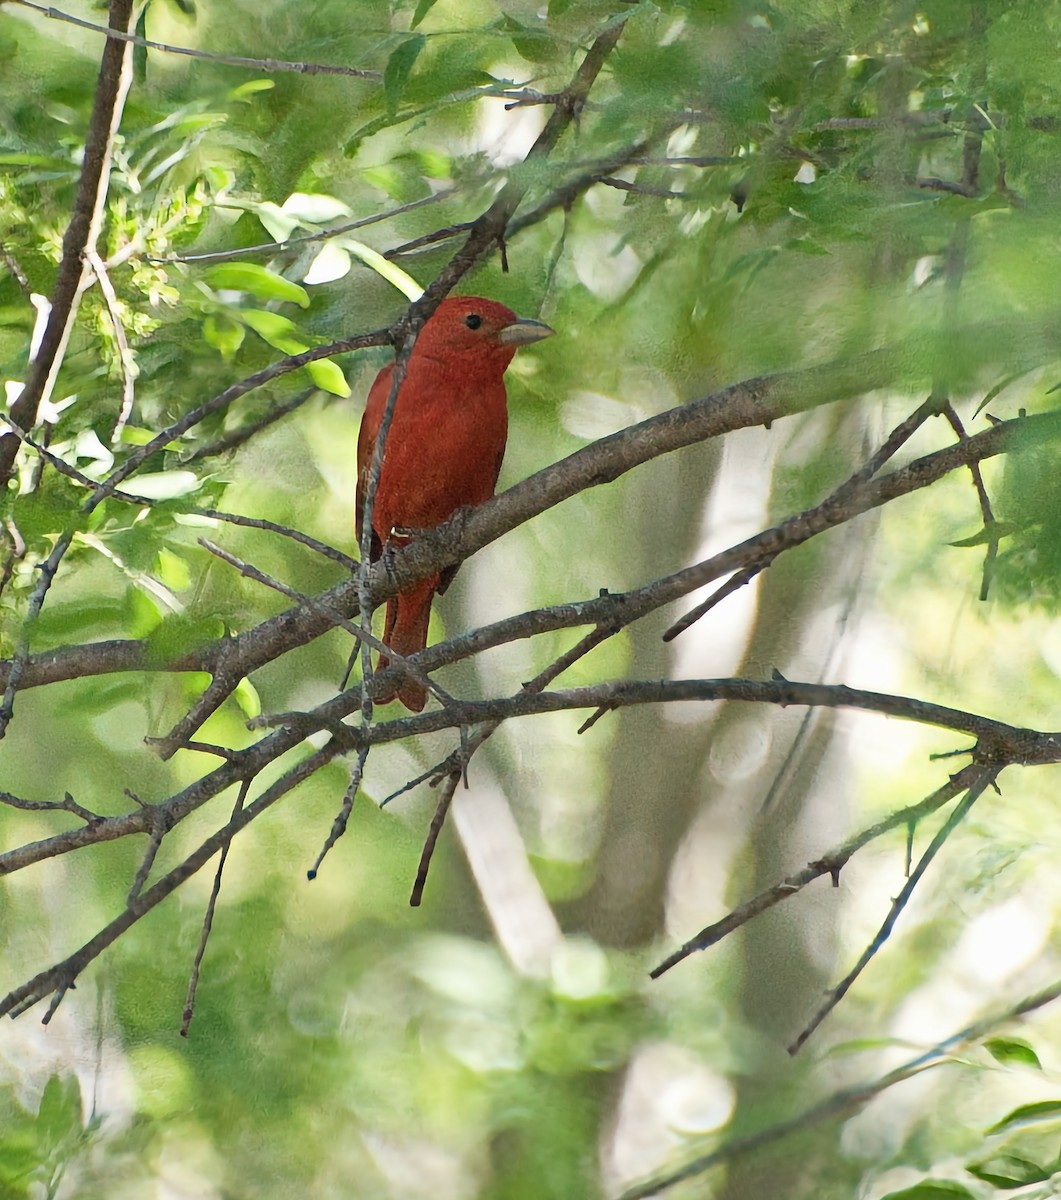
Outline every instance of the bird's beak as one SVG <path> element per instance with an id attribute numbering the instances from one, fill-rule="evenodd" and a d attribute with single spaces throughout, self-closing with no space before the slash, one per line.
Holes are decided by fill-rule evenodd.
<path id="1" fill-rule="evenodd" d="M 501 329 L 497 336 L 497 340 L 501 345 L 518 346 L 527 345 L 552 336 L 555 332 L 551 327 L 544 323 L 533 319 L 518 317 L 514 322 Z"/>

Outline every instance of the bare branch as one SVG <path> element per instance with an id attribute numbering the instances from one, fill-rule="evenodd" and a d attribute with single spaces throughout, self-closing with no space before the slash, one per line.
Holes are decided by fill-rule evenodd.
<path id="1" fill-rule="evenodd" d="M 461 770 L 456 770 L 448 774 L 443 781 L 435 812 L 432 818 L 424 845 L 411 892 L 409 903 L 411 907 L 418 907 L 421 903 L 431 861 L 458 783 L 461 779 Z"/>
<path id="2" fill-rule="evenodd" d="M 108 186 L 113 139 L 119 123 L 129 82 L 128 49 L 118 37 L 109 37 L 104 46 L 93 107 L 86 136 L 81 169 L 71 215 L 63 238 L 62 253 L 51 298 L 51 305 L 41 342 L 30 368 L 25 387 L 10 409 L 13 422 L 28 431 L 36 424 L 39 407 L 53 387 L 60 368 L 87 270 L 82 256 L 96 244 Z M 128 32 L 133 16 L 133 0 L 110 0 L 109 29 L 119 35 Z M 9 433 L 0 435 L 0 487 L 5 487 L 13 469 L 19 441 Z"/>
<path id="3" fill-rule="evenodd" d="M 796 895 L 811 882 L 828 875 L 837 884 L 840 872 L 857 852 L 872 841 L 899 827 L 913 828 L 919 820 L 937 810 L 969 787 L 983 773 L 983 767 L 970 763 L 936 791 L 920 802 L 895 811 L 868 828 L 859 832 L 818 859 L 736 907 L 723 918 L 706 927 L 665 959 L 649 973 L 654 980 L 693 954 L 708 949 L 761 913 Z"/>
<path id="4" fill-rule="evenodd" d="M 211 930 L 222 881 L 223 871 L 231 845 L 231 836 L 222 846 L 213 884 L 204 917 L 198 945 L 189 982 L 180 1030 L 180 1036 L 187 1038 L 194 1013 L 196 996 L 200 978 L 201 968 Z M 241 787 L 233 807 L 233 817 L 243 809 L 251 781 L 247 778 Z"/>
<path id="5" fill-rule="evenodd" d="M 332 758 L 326 748 L 306 758 L 264 791 L 254 803 L 234 814 L 226 825 L 206 840 L 180 864 L 142 893 L 113 920 L 73 954 L 12 991 L 0 1003 L 0 1015 L 19 1015 L 55 991 L 67 989 L 87 966 L 123 933 L 193 875 L 241 829 Z"/>
<path id="6" fill-rule="evenodd" d="M 340 811 L 336 816 L 323 846 L 312 866 L 307 873 L 307 878 L 310 882 L 315 879 L 325 858 L 338 840 L 346 831 L 351 813 L 362 778 L 370 747 L 365 746 L 359 753 L 341 804 Z"/>
<path id="7" fill-rule="evenodd" d="M 458 188 L 453 187 L 441 190 L 428 196 L 315 233 L 228 250 L 186 255 L 171 255 L 160 258 L 147 257 L 147 261 L 163 265 L 174 263 L 192 264 L 223 261 L 260 254 L 275 254 L 300 245 L 326 241 L 373 224 L 379 223 L 452 197 L 460 192 Z"/>
<path id="8" fill-rule="evenodd" d="M 204 460 L 239 448 L 257 434 L 298 409 L 307 399 L 316 394 L 317 390 L 314 386 L 273 406 L 256 419 L 226 433 L 213 442 L 199 447 L 182 459 L 185 464 Z"/>
<path id="9" fill-rule="evenodd" d="M 998 773 L 998 768 L 981 768 L 962 799 L 936 834 L 890 907 L 889 911 L 877 934 L 848 974 L 832 989 L 824 1002 L 788 1049 L 791 1055 L 797 1053 L 825 1018 L 841 1000 L 890 935 L 896 921 L 910 899 L 917 884 L 938 852 L 987 787 L 993 783 Z"/>
<path id="10" fill-rule="evenodd" d="M 121 317 L 119 301 L 105 264 L 94 246 L 88 246 L 85 252 L 85 261 L 91 269 L 104 299 L 118 352 L 122 391 L 122 402 L 110 438 L 112 444 L 117 442 L 131 415 L 135 398 L 135 380 L 137 373 L 137 365 L 129 344 Z"/>

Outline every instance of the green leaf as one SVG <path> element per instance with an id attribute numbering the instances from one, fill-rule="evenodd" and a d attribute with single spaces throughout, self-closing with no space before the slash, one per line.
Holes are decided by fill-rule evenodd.
<path id="1" fill-rule="evenodd" d="M 289 216 L 297 218 L 301 222 L 313 225 L 322 225 L 340 218 L 349 218 L 352 214 L 350 208 L 342 201 L 328 194 L 294 192 L 284 202 L 280 211 Z"/>
<path id="2" fill-rule="evenodd" d="M 403 41 L 390 56 L 384 71 L 384 95 L 388 112 L 392 114 L 396 112 L 403 91 L 417 58 L 426 44 L 426 37 L 418 34 Z"/>
<path id="3" fill-rule="evenodd" d="M 547 13 L 549 19 L 554 19 L 560 17 L 571 7 L 573 0 L 549 0 Z"/>
<path id="4" fill-rule="evenodd" d="M 341 369 L 335 362 L 328 359 L 320 359 L 308 363 L 305 369 L 317 387 L 332 394 L 342 397 L 347 397 L 351 394 L 351 390 Z"/>
<path id="5" fill-rule="evenodd" d="M 281 243 L 287 240 L 300 223 L 297 217 L 284 212 L 279 206 L 272 202 L 267 201 L 251 206 L 251 210 L 255 213 L 271 237 L 276 241 Z"/>
<path id="6" fill-rule="evenodd" d="M 310 299 L 304 288 L 257 264 L 237 262 L 220 264 L 208 269 L 204 276 L 207 282 L 216 289 L 241 291 L 249 293 L 260 299 L 295 302 L 304 308 L 309 307 Z"/>
<path id="7" fill-rule="evenodd" d="M 86 518 L 79 513 L 81 503 L 87 493 L 65 477 L 49 472 L 43 476 L 40 486 L 34 491 L 15 498 L 13 506 L 13 519 L 25 542 L 31 542 L 40 537 L 58 533 L 67 528 L 85 528 Z"/>
<path id="8" fill-rule="evenodd" d="M 992 1157 L 983 1163 L 967 1166 L 967 1171 L 975 1177 L 1000 1189 L 1013 1189 L 1046 1181 L 1053 1173 L 1053 1166 L 1045 1166 L 1015 1155 L 1002 1154 Z"/>
<path id="9" fill-rule="evenodd" d="M 71 1076 L 63 1077 L 56 1074 L 50 1077 L 44 1089 L 38 1114 L 38 1129 L 42 1142 L 53 1147 L 80 1132 L 83 1122 L 80 1088 L 76 1077 Z"/>
<path id="10" fill-rule="evenodd" d="M 376 251 L 355 239 L 343 238 L 341 244 L 348 250 L 400 291 L 411 301 L 418 300 L 424 293 L 424 289 L 409 275 L 394 263 L 386 259 Z"/>
<path id="11" fill-rule="evenodd" d="M 147 637 L 147 658 L 150 663 L 160 665 L 168 664 L 213 641 L 224 634 L 223 623 L 216 616 L 196 617 L 181 613 L 166 615 L 159 625 Z M 207 674 L 206 683 L 210 680 Z"/>
<path id="12" fill-rule="evenodd" d="M 134 45 L 132 51 L 134 75 L 138 82 L 145 82 L 147 73 L 147 48 L 142 45 Z M 146 18 L 146 6 L 141 11 L 137 20 L 135 28 L 135 35 L 142 39 L 147 39 Z"/>
<path id="13" fill-rule="evenodd" d="M 232 89 L 228 94 L 229 98 L 236 101 L 248 100 L 257 93 L 275 88 L 275 81 L 264 78 L 246 82 Z"/>
<path id="14" fill-rule="evenodd" d="M 880 1200 L 955 1200 L 955 1198 L 966 1198 L 974 1200 L 974 1194 L 963 1184 L 946 1180 L 925 1180 L 908 1188 L 889 1193 Z"/>
<path id="15" fill-rule="evenodd" d="M 127 486 L 136 494 L 151 499 L 168 499 L 189 494 L 199 487 L 199 478 L 194 472 L 187 470 L 175 470 L 135 476 Z"/>
<path id="16" fill-rule="evenodd" d="M 1029 1043 L 1021 1039 L 996 1037 L 987 1040 L 983 1043 L 985 1048 L 998 1062 L 1006 1064 L 1015 1063 L 1032 1067 L 1039 1070 L 1043 1069 L 1036 1053 Z"/>
<path id="17" fill-rule="evenodd" d="M 507 14 L 502 17 L 500 28 L 511 36 L 512 44 L 520 55 L 529 62 L 539 63 L 552 61 L 555 53 L 555 44 L 552 35 L 544 28 L 534 29 L 523 25 Z"/>
<path id="18" fill-rule="evenodd" d="M 1037 1102 L 1021 1106 L 1013 1110 L 998 1122 L 989 1128 L 987 1132 L 992 1134 L 1034 1122 L 1051 1120 L 1061 1118 L 1061 1100 Z"/>
<path id="19" fill-rule="evenodd" d="M 161 548 L 158 554 L 157 574 L 160 581 L 167 587 L 175 591 L 181 591 L 189 587 L 191 583 L 191 572 L 185 559 L 165 548 Z"/>
<path id="20" fill-rule="evenodd" d="M 911 1044 L 903 1039 L 883 1037 L 879 1038 L 871 1038 L 853 1039 L 835 1044 L 829 1047 L 827 1053 L 828 1057 L 843 1057 L 872 1050 L 877 1050 L 896 1047 L 909 1048 Z"/>
<path id="21" fill-rule="evenodd" d="M 235 701 L 246 718 L 252 720 L 260 715 L 262 706 L 259 696 L 254 686 L 248 679 L 244 678 L 237 685 L 233 694 Z"/>
<path id="22" fill-rule="evenodd" d="M 252 309 L 244 310 L 239 314 L 242 320 L 270 345 L 286 354 L 296 354 L 309 348 L 309 343 L 300 333 L 292 321 L 278 314 L 263 310 Z"/>
<path id="23" fill-rule="evenodd" d="M 411 28 L 415 29 L 425 17 L 436 2 L 436 0 L 419 0 L 411 21 Z"/>
<path id="24" fill-rule="evenodd" d="M 150 443 L 157 434 L 157 431 L 133 425 L 127 425 L 122 428 L 118 440 L 120 444 L 140 446 Z M 174 440 L 165 444 L 163 448 L 168 451 L 175 452 L 182 448 L 179 440 Z"/>
<path id="25" fill-rule="evenodd" d="M 303 279 L 304 283 L 308 285 L 322 284 L 342 278 L 349 273 L 351 265 L 350 254 L 344 247 L 333 242 L 327 242 L 313 260 Z"/>
<path id="26" fill-rule="evenodd" d="M 245 330 L 242 325 L 226 316 L 212 314 L 203 319 L 203 336 L 207 344 L 218 350 L 227 362 L 232 359 L 244 340 Z"/>

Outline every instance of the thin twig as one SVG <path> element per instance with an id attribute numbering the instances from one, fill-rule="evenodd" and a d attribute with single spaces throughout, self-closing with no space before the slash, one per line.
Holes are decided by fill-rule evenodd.
<path id="1" fill-rule="evenodd" d="M 511 641 L 583 625 L 601 624 L 625 626 L 758 558 L 796 530 L 806 540 L 874 509 L 933 484 L 956 470 L 1008 451 L 1025 435 L 1045 443 L 1061 435 L 1061 411 L 1008 420 L 860 486 L 850 496 L 849 503 L 827 513 L 816 510 L 792 518 L 706 560 L 628 591 L 521 613 L 431 646 L 416 657 L 427 672 Z M 642 442 L 640 425 L 588 447 L 479 507 L 450 534 L 445 528 L 396 554 L 389 573 L 373 568 L 373 586 L 376 603 L 422 575 L 460 561 L 523 522 L 603 478 L 609 479 L 674 447 L 674 429 L 656 428 L 653 421 L 653 436 Z M 23 686 L 37 686 L 116 671 L 141 670 L 198 670 L 213 673 L 230 660 L 248 674 L 280 655 L 308 642 L 333 626 L 313 612 L 295 608 L 236 636 L 229 636 L 167 662 L 148 656 L 146 643 L 122 639 L 64 647 L 28 658 Z M 357 614 L 356 581 L 343 581 L 315 598 L 342 613 Z M 628 456 L 627 434 L 635 434 L 648 453 Z M 698 401 L 670 413 L 679 430 Z M 0 686 L 6 680 L 11 661 L 0 662 Z M 756 414 L 740 411 L 753 424 Z"/>
<path id="2" fill-rule="evenodd" d="M 180 1030 L 180 1037 L 188 1037 L 190 1025 L 194 1015 L 197 990 L 200 979 L 201 967 L 212 927 L 215 910 L 221 887 L 223 872 L 231 845 L 231 835 L 222 844 L 219 860 L 206 910 L 204 916 L 199 941 L 190 976 Z M 232 816 L 237 816 L 243 809 L 251 783 L 249 778 L 243 781 L 233 807 Z"/>
<path id="3" fill-rule="evenodd" d="M 103 819 L 100 815 L 89 810 L 77 803 L 69 792 L 65 793 L 64 798 L 58 801 L 33 801 L 16 796 L 5 791 L 0 793 L 0 804 L 23 811 L 41 812 L 46 811 L 58 811 L 69 812 L 83 820 L 87 825 Z"/>
<path id="4" fill-rule="evenodd" d="M 811 882 L 826 876 L 838 884 L 840 873 L 854 855 L 868 844 L 894 829 L 903 826 L 913 828 L 920 819 L 934 812 L 970 786 L 984 769 L 974 763 L 965 767 L 940 788 L 919 803 L 898 810 L 856 834 L 811 863 L 732 909 L 726 916 L 703 929 L 657 965 L 650 973 L 650 978 L 656 979 L 692 955 L 710 948 L 763 912 L 796 895 Z"/>
<path id="5" fill-rule="evenodd" d="M 395 652 L 374 637 L 371 631 L 355 625 L 335 610 L 285 584 L 250 564 L 206 538 L 199 538 L 198 542 L 209 552 L 236 569 L 240 574 L 284 595 L 298 603 L 315 609 L 360 642 L 364 642 L 373 649 L 385 653 L 404 674 L 422 684 L 434 694 L 444 706 L 454 703 L 454 698 L 405 657 Z M 175 739 L 171 737 L 164 740 L 170 743 Z"/>
<path id="6" fill-rule="evenodd" d="M 105 302 L 117 348 L 122 386 L 122 400 L 110 438 L 111 444 L 116 444 L 131 415 L 135 399 L 135 382 L 138 372 L 136 361 L 129 344 L 121 317 L 119 301 L 106 267 L 94 245 L 85 250 L 85 261 L 91 269 Z"/>
<path id="7" fill-rule="evenodd" d="M 286 251 L 295 246 L 326 241 L 370 225 L 382 222 L 435 203 L 451 198 L 459 192 L 460 188 L 450 187 L 413 201 L 315 233 L 228 250 L 185 255 L 170 255 L 159 258 L 148 257 L 146 261 L 162 265 L 177 263 L 192 264 L 223 261 L 261 254 L 273 254 Z"/>
<path id="8" fill-rule="evenodd" d="M 325 858 L 339 839 L 346 831 L 359 787 L 360 787 L 370 747 L 366 746 L 359 752 L 346 789 L 340 809 L 335 818 L 324 844 L 312 866 L 307 872 L 307 878 L 310 882 L 315 879 Z"/>
<path id="9" fill-rule="evenodd" d="M 264 519 L 212 509 L 192 509 L 188 511 L 195 514 L 238 526 L 257 529 L 277 534 L 302 544 L 353 572 L 359 569 L 359 562 L 338 549 L 320 541 L 302 531 Z"/>
<path id="10" fill-rule="evenodd" d="M 181 458 L 182 464 L 189 464 L 207 459 L 239 448 L 256 435 L 299 408 L 319 390 L 313 386 L 277 404 L 256 419 L 224 434 L 212 442 L 197 448 L 190 454 Z"/>
<path id="11" fill-rule="evenodd" d="M 938 852 L 987 787 L 993 783 L 998 773 L 998 768 L 981 768 L 977 778 L 969 787 L 965 795 L 932 840 L 916 866 L 910 873 L 902 889 L 891 905 L 888 913 L 877 934 L 851 970 L 830 992 L 826 1000 L 816 1012 L 788 1049 L 790 1054 L 796 1054 L 826 1017 L 836 1006 L 889 937 L 899 916 L 909 901 L 917 884 Z"/>
<path id="12" fill-rule="evenodd" d="M 132 904 L 141 893 L 147 881 L 163 839 L 168 831 L 168 826 L 161 811 L 156 808 L 153 812 L 154 819 L 150 830 L 149 841 L 142 860 L 133 881 L 126 899 L 127 906 Z"/>
<path id="13" fill-rule="evenodd" d="M 457 786 L 461 778 L 460 770 L 451 773 L 445 778 L 427 834 L 412 889 L 409 902 L 411 907 L 418 907 L 421 903 L 431 861 Z"/>
<path id="14" fill-rule="evenodd" d="M 134 34 L 117 32 L 49 6 L 40 5 L 30 0 L 8 0 L 33 10 L 45 17 L 104 34 L 116 40 L 149 49 L 268 72 L 292 72 L 310 75 L 337 75 L 357 78 L 380 83 L 383 77 L 381 72 L 351 67 L 279 60 L 268 58 L 263 59 L 210 52 L 153 41 Z"/>
<path id="15" fill-rule="evenodd" d="M 843 483 L 815 508 L 807 510 L 794 520 L 800 523 L 848 504 L 862 486 L 878 472 L 925 421 L 939 410 L 936 398 L 931 396 L 911 414 L 896 426 L 876 452 Z M 772 564 L 780 554 L 803 541 L 794 522 L 787 522 L 775 528 L 782 530 L 787 527 L 791 532 L 787 538 L 782 536 L 754 562 L 735 574 L 705 600 L 668 628 L 662 636 L 662 641 L 670 641 L 691 626 L 724 599 L 744 586 Z"/>
<path id="16" fill-rule="evenodd" d="M 14 698 L 29 656 L 30 631 L 40 612 L 62 559 L 72 542 L 74 533 L 66 531 L 57 539 L 47 559 L 39 567 L 39 577 L 29 599 L 27 612 L 20 629 L 16 651 L 12 658 L 2 702 L 0 702 L 0 740 L 5 736 L 13 715 Z"/>
<path id="17" fill-rule="evenodd" d="M 987 538 L 979 599 L 985 602 L 988 598 L 992 571 L 996 560 L 1002 533 L 996 524 L 990 499 L 979 465 L 975 462 L 968 465 L 976 493 Z M 944 415 L 960 440 L 964 440 L 967 436 L 962 421 L 952 404 L 948 403 L 943 410 Z"/>
<path id="18" fill-rule="evenodd" d="M 227 824 L 208 838 L 181 863 L 160 879 L 75 952 L 12 991 L 0 1001 L 0 1015 L 19 1015 L 53 992 L 68 988 L 82 971 L 122 934 L 192 876 L 238 832 L 269 807 L 330 760 L 333 755 L 326 747 L 301 761 L 263 792 L 255 802 L 234 815 Z"/>
<path id="19" fill-rule="evenodd" d="M 110 0 L 108 28 L 100 31 L 110 34 L 103 50 L 92 110 L 84 145 L 81 170 L 69 222 L 63 236 L 62 251 L 44 331 L 23 390 L 10 409 L 12 421 L 28 431 L 35 426 L 41 403 L 48 398 L 59 373 L 88 269 L 83 260 L 84 253 L 96 245 L 108 188 L 113 142 L 119 124 L 130 79 L 128 48 L 119 38 L 131 26 L 134 0 Z M 4 488 L 11 477 L 19 442 L 10 434 L 0 436 L 0 489 Z"/>

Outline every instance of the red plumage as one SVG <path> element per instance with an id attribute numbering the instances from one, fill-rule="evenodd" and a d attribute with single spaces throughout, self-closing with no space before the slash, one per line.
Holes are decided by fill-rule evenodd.
<path id="1" fill-rule="evenodd" d="M 396 531 L 426 529 L 442 523 L 460 507 L 479 505 L 493 495 L 507 440 L 507 399 L 503 376 L 518 346 L 549 336 L 553 331 L 542 323 L 524 319 L 497 302 L 474 297 L 445 299 L 420 332 L 394 407 L 372 511 L 371 561 L 378 560 L 385 543 L 404 544 L 409 538 Z M 433 594 L 444 592 L 456 571 L 455 566 L 425 578 L 388 600 L 383 641 L 398 654 L 408 657 L 425 647 Z M 370 390 L 358 440 L 357 533 L 361 542 L 369 470 L 390 391 L 394 365 L 381 370 Z M 406 677 L 391 694 L 378 697 L 377 703 L 387 703 L 397 696 L 408 709 L 418 713 L 424 706 L 427 693 L 421 684 Z M 379 670 L 388 664 L 381 655 Z"/>

